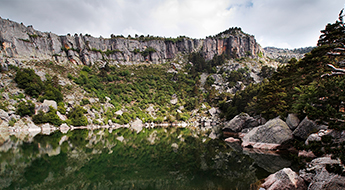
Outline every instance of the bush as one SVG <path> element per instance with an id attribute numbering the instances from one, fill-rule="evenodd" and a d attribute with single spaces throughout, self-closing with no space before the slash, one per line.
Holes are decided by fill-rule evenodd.
<path id="1" fill-rule="evenodd" d="M 62 124 L 62 122 L 61 120 L 56 113 L 56 110 L 52 107 L 50 105 L 49 110 L 47 113 L 42 112 L 44 111 L 39 111 L 39 113 L 38 114 L 33 116 L 32 119 L 35 124 L 39 124 L 48 123 L 52 124 L 56 126 L 58 126 Z"/>
<path id="2" fill-rule="evenodd" d="M 70 80 L 73 80 L 74 78 L 69 72 L 67 76 Z"/>
<path id="3" fill-rule="evenodd" d="M 141 51 L 141 55 L 144 57 L 148 57 L 147 56 L 154 52 L 156 52 L 156 50 L 154 48 L 150 47 L 146 48 L 142 53 Z"/>
<path id="4" fill-rule="evenodd" d="M 83 106 L 91 103 L 90 102 L 88 99 L 84 98 L 83 98 L 80 103 L 80 106 Z"/>
<path id="5" fill-rule="evenodd" d="M 24 89 L 26 94 L 27 94 L 33 97 L 38 97 L 41 93 L 43 89 L 43 84 L 39 76 L 35 73 L 33 69 L 24 69 L 22 70 L 18 70 L 14 79 L 15 82 L 17 83 L 18 87 Z"/>
<path id="6" fill-rule="evenodd" d="M 84 114 L 88 112 L 83 108 L 79 106 L 78 106 L 67 115 L 69 120 L 71 120 L 71 124 L 75 126 L 86 126 L 88 123 L 86 116 Z"/>
<path id="7" fill-rule="evenodd" d="M 62 114 L 66 114 L 66 110 L 65 106 L 63 102 L 59 102 L 58 105 L 58 110 L 56 111 L 58 111 Z"/>
<path id="8" fill-rule="evenodd" d="M 82 71 L 91 72 L 91 68 L 87 66 L 84 66 L 82 69 Z"/>
<path id="9" fill-rule="evenodd" d="M 24 89 L 26 94 L 27 94 L 35 98 L 37 98 L 42 94 L 44 95 L 39 98 L 43 101 L 44 99 L 53 100 L 59 102 L 63 100 L 63 95 L 61 92 L 61 87 L 58 83 L 58 77 L 54 75 L 53 79 L 48 76 L 46 81 L 43 83 L 38 75 L 31 69 L 21 69 L 23 70 L 18 70 L 14 79 L 15 82 L 17 83 L 18 87 Z"/>
<path id="10" fill-rule="evenodd" d="M 25 102 L 24 101 L 19 103 L 17 107 L 16 114 L 20 115 L 21 117 L 26 116 L 26 115 L 31 116 L 35 114 L 35 107 L 34 103 L 31 102 L 33 101 L 27 100 L 29 101 Z"/>
<path id="11" fill-rule="evenodd" d="M 47 85 L 45 88 L 45 90 L 43 94 L 44 95 L 40 97 L 40 100 L 45 100 L 43 99 L 52 100 L 56 100 L 54 101 L 59 102 L 63 101 L 63 95 L 59 89 L 54 87 L 50 85 Z"/>

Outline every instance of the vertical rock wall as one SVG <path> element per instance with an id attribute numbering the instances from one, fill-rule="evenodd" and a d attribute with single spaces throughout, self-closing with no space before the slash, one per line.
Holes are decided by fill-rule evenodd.
<path id="1" fill-rule="evenodd" d="M 162 63 L 174 58 L 178 54 L 188 54 L 194 52 L 200 52 L 206 60 L 211 60 L 215 55 L 220 55 L 226 52 L 235 57 L 241 57 L 249 55 L 256 56 L 259 52 L 264 50 L 256 42 L 253 36 L 239 32 L 226 34 L 219 37 L 209 37 L 205 39 L 197 39 L 183 38 L 175 42 L 163 39 L 159 40 L 149 40 L 141 41 L 138 39 L 114 38 L 96 38 L 89 35 L 73 35 L 59 36 L 55 34 L 34 30 L 32 26 L 27 27 L 22 24 L 0 18 L 0 62 L 4 62 L 7 58 L 24 59 L 33 59 L 40 60 L 53 59 L 58 62 L 70 62 L 79 65 L 91 65 L 100 62 L 108 62 L 111 64 L 117 63 L 122 64 L 134 64 L 139 62 L 148 61 L 155 63 Z M 146 48 L 155 49 L 145 54 Z"/>

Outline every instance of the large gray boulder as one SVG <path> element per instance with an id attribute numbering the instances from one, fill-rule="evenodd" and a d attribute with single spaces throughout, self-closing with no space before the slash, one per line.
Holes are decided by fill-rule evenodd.
<path id="1" fill-rule="evenodd" d="M 265 181 L 261 186 L 267 190 L 283 190 L 281 189 L 290 190 L 303 190 L 307 189 L 307 187 L 304 181 L 301 177 L 297 175 L 297 173 L 293 171 L 289 168 L 285 168 L 273 174 L 272 174 L 265 179 Z"/>
<path id="2" fill-rule="evenodd" d="M 52 107 L 56 110 L 57 110 L 57 105 L 56 101 L 52 100 L 44 100 L 42 104 L 40 104 L 36 105 L 35 111 L 37 112 L 41 110 L 46 113 L 46 112 L 50 111 L 49 110 L 50 105 Z"/>
<path id="3" fill-rule="evenodd" d="M 1 119 L 7 122 L 10 120 L 9 114 L 5 111 L 1 109 L 0 110 L 0 119 Z"/>
<path id="4" fill-rule="evenodd" d="M 295 130 L 298 125 L 300 121 L 296 114 L 290 114 L 292 113 L 288 114 L 288 116 L 286 120 L 286 123 L 292 131 Z"/>
<path id="5" fill-rule="evenodd" d="M 307 139 L 310 134 L 318 132 L 318 131 L 324 127 L 317 125 L 314 121 L 310 120 L 309 120 L 306 116 L 293 132 L 293 136 L 300 139 L 305 140 Z"/>
<path id="6" fill-rule="evenodd" d="M 278 118 L 277 118 L 270 120 L 265 124 L 254 128 L 243 137 L 242 141 L 242 146 L 244 147 L 248 147 L 252 146 L 254 148 L 266 149 L 270 149 L 285 148 L 281 145 L 285 145 L 288 142 L 293 139 L 292 132 L 285 122 Z"/>
<path id="7" fill-rule="evenodd" d="M 259 123 L 252 117 L 251 117 L 246 113 L 242 113 L 236 116 L 231 120 L 229 122 L 225 122 L 223 129 L 225 131 L 236 132 L 240 132 L 244 129 L 247 128 L 253 128 L 259 125 Z"/>
<path id="8" fill-rule="evenodd" d="M 57 105 L 56 101 L 52 100 L 44 100 L 43 102 L 43 106 L 49 106 L 47 107 L 52 106 L 56 111 L 57 109 Z"/>
<path id="9" fill-rule="evenodd" d="M 343 167 L 343 166 L 339 160 L 335 160 L 330 158 L 331 157 L 322 157 L 312 160 L 307 166 L 307 168 L 299 171 L 300 175 L 308 184 L 309 182 L 308 190 L 326 190 L 341 189 L 345 189 L 345 177 L 331 172 L 327 171 L 326 166 L 336 166 Z"/>

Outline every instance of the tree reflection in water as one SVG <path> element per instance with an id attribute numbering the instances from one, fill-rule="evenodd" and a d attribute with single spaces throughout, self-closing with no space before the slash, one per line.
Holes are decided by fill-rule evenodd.
<path id="1" fill-rule="evenodd" d="M 33 137 L 25 137 L 20 139 L 14 136 L 7 139 L 0 148 L 0 159 L 1 163 L 0 184 L 0 189 L 250 189 L 253 184 L 276 170 L 290 166 L 291 162 L 277 155 L 268 155 L 259 161 L 260 155 L 249 152 L 243 151 L 239 144 L 227 144 L 222 140 L 213 140 L 201 135 L 197 135 L 197 131 L 186 128 L 167 127 L 169 128 L 144 129 L 140 134 L 125 128 L 116 129 L 110 133 L 108 129 L 90 130 L 76 130 L 65 133 L 55 132 L 49 135 L 40 134 Z M 268 168 L 270 163 L 265 164 L 265 160 L 269 162 L 270 158 L 282 165 Z"/>

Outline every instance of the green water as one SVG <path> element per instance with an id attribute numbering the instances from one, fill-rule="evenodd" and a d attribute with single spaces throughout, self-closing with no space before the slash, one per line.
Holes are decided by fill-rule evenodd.
<path id="1" fill-rule="evenodd" d="M 222 140 L 213 140 L 201 135 L 196 131 L 184 128 L 175 128 L 145 129 L 138 134 L 128 129 L 119 129 L 109 132 L 107 128 L 92 131 L 84 130 L 76 130 L 66 133 L 56 132 L 50 135 L 38 135 L 32 138 L 26 137 L 20 139 L 13 136 L 2 144 L 0 151 L 1 170 L 0 175 L 0 189 L 250 189 L 257 181 L 282 168 L 290 166 L 291 162 L 281 156 L 260 154 L 242 150 L 239 144 L 227 144 Z"/>

